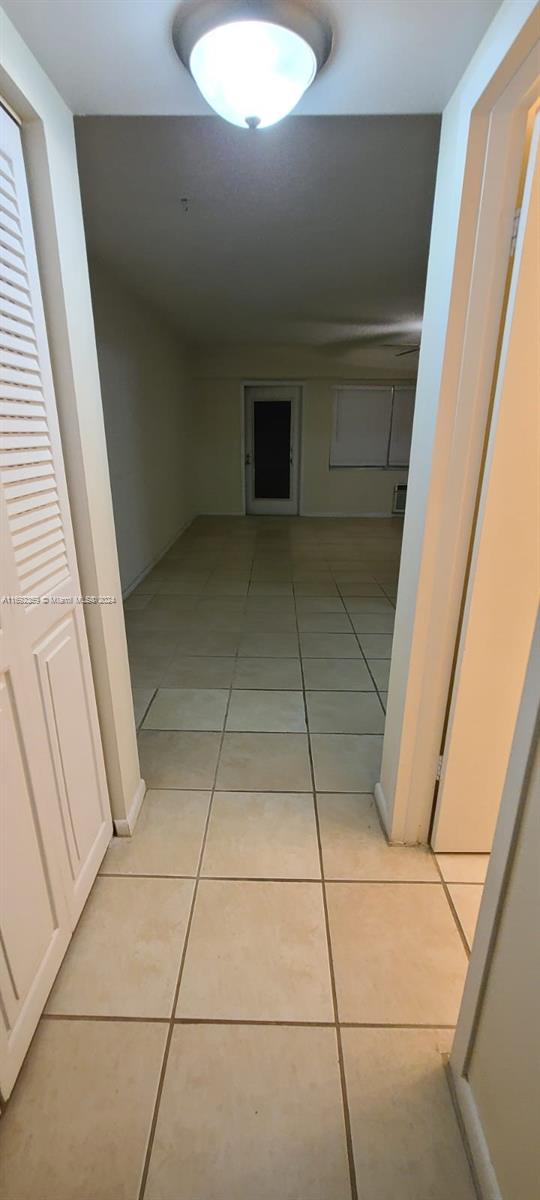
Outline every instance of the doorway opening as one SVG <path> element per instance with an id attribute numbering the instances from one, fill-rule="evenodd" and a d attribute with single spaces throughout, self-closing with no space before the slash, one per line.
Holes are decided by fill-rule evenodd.
<path id="1" fill-rule="evenodd" d="M 502 313 L 489 416 L 447 712 L 438 783 L 435 792 L 430 840 L 469 946 L 473 939 L 504 788 L 532 642 L 538 604 L 538 474 L 537 463 L 538 419 L 536 406 L 538 359 L 534 334 L 538 283 L 538 230 L 540 117 L 537 104 L 530 110 Z"/>
<path id="2" fill-rule="evenodd" d="M 247 514 L 271 514 L 294 515 L 299 513 L 299 478 L 301 402 L 302 390 L 300 386 L 276 383 L 268 385 L 245 385 L 244 391 L 245 433 L 245 504 Z"/>

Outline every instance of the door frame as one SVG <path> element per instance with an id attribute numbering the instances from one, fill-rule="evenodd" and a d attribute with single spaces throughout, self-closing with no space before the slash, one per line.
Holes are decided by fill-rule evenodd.
<path id="1" fill-rule="evenodd" d="M 467 1078 L 492 962 L 495 954 L 498 933 L 504 911 L 515 851 L 519 834 L 535 752 L 540 734 L 540 614 L 536 623 L 506 777 L 484 889 L 449 1064 L 449 1080 L 471 1153 L 482 1200 L 502 1200 L 473 1091 Z"/>
<path id="2" fill-rule="evenodd" d="M 111 808 L 116 834 L 128 835 L 133 831 L 146 789 L 140 773 L 123 610 L 94 325 L 72 114 L 7 16 L 3 15 L 0 96 L 21 128 L 41 286 L 78 565 L 82 591 L 88 596 L 115 595 L 116 603 L 84 605 L 84 615 L 90 651 Z"/>
<path id="3" fill-rule="evenodd" d="M 392 843 L 427 843 L 473 527 L 490 401 L 528 112 L 538 92 L 537 41 L 537 4 L 532 0 L 519 4 L 506 4 L 500 9 L 444 113 L 428 273 L 424 327 L 420 356 L 407 505 L 381 775 L 374 791 L 383 823 Z"/>
<path id="4" fill-rule="evenodd" d="M 296 481 L 296 505 L 293 511 L 286 513 L 281 507 L 283 501 L 265 501 L 266 511 L 261 511 L 260 515 L 280 515 L 299 516 L 302 512 L 302 466 L 303 448 L 302 429 L 304 382 L 297 380 L 271 379 L 243 380 L 241 387 L 241 431 L 241 459 L 243 510 L 244 515 L 259 515 L 248 511 L 247 496 L 248 475 L 246 468 L 246 461 L 248 440 L 247 397 L 247 388 L 280 387 L 297 389 L 297 399 L 291 401 L 291 408 L 293 456 Z"/>
<path id="5" fill-rule="evenodd" d="M 478 639 L 471 630 L 478 631 L 479 610 L 482 623 L 486 620 L 486 604 L 497 617 L 500 603 L 507 610 L 507 600 L 500 601 L 492 593 L 493 578 L 485 564 L 485 548 L 489 541 L 490 510 L 496 496 L 504 497 L 504 508 L 511 504 L 506 495 L 507 488 L 497 464 L 505 445 L 511 446 L 510 425 L 506 424 L 505 441 L 500 442 L 506 411 L 515 414 L 513 394 L 508 392 L 508 369 L 515 370 L 515 317 L 531 308 L 520 300 L 520 281 L 537 261 L 535 250 L 530 248 L 534 233 L 526 231 L 537 224 L 537 214 L 531 198 L 538 190 L 538 173 L 540 169 L 540 114 L 538 110 L 527 132 L 520 189 L 517 203 L 520 216 L 508 265 L 508 285 L 502 312 L 500 342 L 492 389 L 493 401 L 489 419 L 462 611 L 456 646 L 455 665 L 451 681 L 444 743 L 441 747 L 440 781 L 435 793 L 430 843 L 435 853 L 470 852 L 490 852 L 520 700 L 536 617 L 536 588 L 529 579 L 525 590 L 518 588 L 527 604 L 517 621 L 521 643 L 506 660 L 507 666 L 521 667 L 519 676 L 509 688 L 507 699 L 512 702 L 500 731 L 505 757 L 499 762 L 496 787 L 493 776 L 484 778 L 485 769 L 478 758 L 481 733 L 468 743 L 471 714 L 477 706 L 470 706 L 471 668 L 468 650 L 472 642 L 473 654 L 478 653 Z M 468 820 L 465 778 L 471 781 L 471 796 L 478 794 L 479 813 L 484 814 L 482 829 L 474 833 Z M 497 523 L 497 553 L 510 553 L 515 539 Z M 530 535 L 535 546 L 538 527 L 533 504 L 522 507 L 523 497 L 519 509 L 530 514 Z M 489 729 L 489 745 L 483 741 L 483 757 L 490 758 L 493 733 Z M 522 384 L 518 389 L 533 402 L 534 392 Z M 536 491 L 536 474 L 530 463 L 528 478 Z M 482 780 L 473 777 L 477 760 L 482 769 Z M 481 796 L 482 788 L 490 795 L 489 810 Z M 537 362 L 531 338 L 530 347 L 533 362 Z M 531 571 L 538 559 L 532 550 Z M 484 595 L 482 609 L 478 610 L 478 597 Z M 461 774 L 461 784 L 456 783 L 455 769 Z M 528 237 L 528 259 L 523 258 Z M 462 715 L 464 702 L 467 706 L 466 716 Z M 533 275 L 538 285 L 537 268 Z"/>

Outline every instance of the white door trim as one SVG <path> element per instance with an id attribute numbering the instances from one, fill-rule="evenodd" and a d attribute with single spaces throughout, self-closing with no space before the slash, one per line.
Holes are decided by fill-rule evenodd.
<path id="1" fill-rule="evenodd" d="M 244 499 L 246 512 L 252 515 L 298 515 L 300 511 L 301 495 L 301 431 L 303 386 L 297 381 L 291 382 L 268 380 L 260 380 L 256 382 L 244 382 L 242 387 L 243 405 L 243 436 L 242 440 L 244 480 Z M 253 402 L 248 395 L 248 389 L 275 390 L 276 396 L 262 395 L 258 398 L 261 402 L 282 398 L 289 401 L 291 405 L 291 423 L 290 442 L 291 464 L 291 494 L 289 500 L 272 499 L 256 500 L 253 494 L 255 465 L 253 443 Z M 280 389 L 287 395 L 279 396 Z"/>
<path id="2" fill-rule="evenodd" d="M 92 664 L 111 806 L 114 820 L 127 821 L 141 786 L 121 591 L 88 270 L 72 114 L 6 15 L 2 16 L 2 62 L 0 66 L 0 95 L 20 120 L 58 412 L 82 591 L 89 595 L 116 595 L 116 604 L 87 606 L 84 613 Z"/>
<path id="3" fill-rule="evenodd" d="M 472 529 L 493 376 L 508 257 L 528 111 L 538 89 L 536 4 L 503 4 L 445 112 L 428 273 L 424 327 L 420 357 L 409 486 L 381 778 L 375 795 L 391 841 L 414 844 L 427 841 Z"/>
<path id="4" fill-rule="evenodd" d="M 540 730 L 540 615 L 536 625 L 512 748 L 478 920 L 449 1066 L 452 1086 L 473 1158 L 482 1200 L 502 1200 L 472 1089 L 468 1080 L 468 1071 L 502 915 L 536 746 Z"/>

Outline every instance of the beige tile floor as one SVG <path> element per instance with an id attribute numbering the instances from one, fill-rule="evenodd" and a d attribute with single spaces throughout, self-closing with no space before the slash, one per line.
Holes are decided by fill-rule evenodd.
<path id="1" fill-rule="evenodd" d="M 198 519 L 125 603 L 142 770 L 149 789 L 133 839 L 112 841 L 0 1127 L 1 1200 L 474 1200 L 474 1191 L 442 1065 L 451 1043 L 485 871 L 485 858 L 387 846 L 371 795 L 379 771 L 401 533 L 399 522 L 258 518 Z"/>

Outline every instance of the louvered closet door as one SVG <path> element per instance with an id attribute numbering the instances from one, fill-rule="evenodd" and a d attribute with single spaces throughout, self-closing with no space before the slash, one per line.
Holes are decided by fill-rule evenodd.
<path id="1" fill-rule="evenodd" d="M 0 1089 L 8 1095 L 111 835 L 111 822 L 83 611 L 76 599 L 80 593 L 20 136 L 16 123 L 0 108 L 0 328 L 1 332 L 0 479 L 1 575 L 0 594 L 12 601 L 0 603 L 0 676 L 2 803 L 2 844 L 0 980 Z"/>

